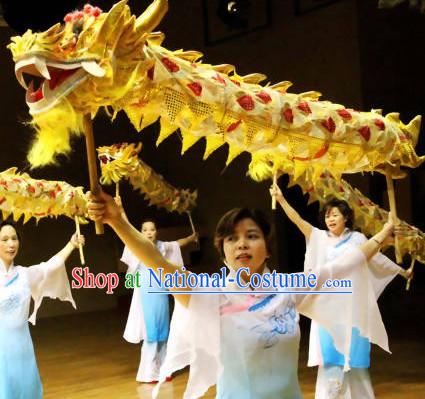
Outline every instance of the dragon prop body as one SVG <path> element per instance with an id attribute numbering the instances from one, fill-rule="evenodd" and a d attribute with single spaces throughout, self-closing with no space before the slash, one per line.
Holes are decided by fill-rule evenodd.
<path id="1" fill-rule="evenodd" d="M 122 143 L 111 146 L 97 148 L 98 155 L 101 165 L 101 171 L 102 175 L 100 180 L 102 184 L 118 183 L 121 179 L 128 179 L 133 188 L 144 194 L 149 201 L 149 205 L 153 205 L 165 208 L 168 212 L 176 211 L 179 213 L 191 211 L 196 205 L 197 193 L 187 190 L 177 189 L 172 186 L 160 175 L 155 172 L 145 163 L 139 159 L 138 155 L 141 149 L 141 144 L 138 145 Z"/>
<path id="2" fill-rule="evenodd" d="M 0 209 L 5 220 L 11 213 L 16 222 L 23 214 L 23 222 L 26 223 L 30 218 L 34 217 L 37 221 L 42 218 L 49 217 L 55 217 L 63 215 L 73 218 L 77 216 L 81 217 L 85 216 L 87 211 L 86 200 L 82 187 L 74 187 L 65 182 L 57 181 L 36 180 L 32 178 L 27 174 L 19 174 L 16 168 L 11 168 L 0 173 Z"/>
<path id="3" fill-rule="evenodd" d="M 249 169 L 250 176 L 258 180 L 269 178 L 275 173 L 289 173 L 293 182 L 310 191 L 311 198 L 320 198 L 321 177 L 326 170 L 335 178 L 326 187 L 333 187 L 344 173 L 379 171 L 396 178 L 404 174 L 400 167 L 417 167 L 425 160 L 414 151 L 420 128 L 419 115 L 406 125 L 401 122 L 397 113 L 382 115 L 380 111 L 360 112 L 341 105 L 319 100 L 320 93 L 314 91 L 300 94 L 289 93 L 290 82 L 261 86 L 260 82 L 267 78 L 261 74 L 239 76 L 232 65 L 210 65 L 200 62 L 201 53 L 194 51 L 170 51 L 160 46 L 165 36 L 161 33 L 152 33 L 167 11 L 167 0 L 155 0 L 143 14 L 136 19 L 124 0 L 117 3 L 107 14 L 90 5 L 65 17 L 63 22 L 42 33 L 27 32 L 22 36 L 13 38 L 9 47 L 13 55 L 17 80 L 26 88 L 28 104 L 37 136 L 28 158 L 34 167 L 53 162 L 56 155 L 70 151 L 69 139 L 72 133 L 81 134 L 83 115 L 95 116 L 100 108 L 104 108 L 113 120 L 119 111 L 124 111 L 138 132 L 160 119 L 159 143 L 179 129 L 183 138 L 182 153 L 204 136 L 206 140 L 205 159 L 217 148 L 227 143 L 229 148 L 227 164 L 242 152 L 250 152 L 252 159 Z M 24 74 L 32 76 L 33 81 L 27 86 Z M 312 190 L 318 190 L 314 197 Z"/>
<path id="4" fill-rule="evenodd" d="M 163 207 L 169 211 L 176 211 L 180 213 L 190 211 L 196 204 L 196 192 L 192 193 L 187 190 L 178 190 L 165 181 L 162 176 L 155 173 L 149 166 L 139 159 L 138 155 L 141 149 L 141 145 L 123 143 L 97 148 L 101 165 L 102 176 L 100 180 L 102 184 L 117 183 L 124 179 L 128 179 L 134 189 L 138 190 L 148 198 L 151 205 Z M 307 179 L 299 178 L 295 182 L 291 175 L 291 185 L 298 184 L 305 194 L 309 194 L 309 204 L 317 200 L 322 205 L 332 198 L 338 198 L 349 203 L 354 212 L 354 225 L 367 235 L 373 235 L 380 230 L 388 219 L 388 213 L 362 194 L 359 190 L 355 189 L 342 179 L 337 182 L 329 173 L 325 172 L 320 177 L 313 185 Z M 409 254 L 421 263 L 425 263 L 425 234 L 403 221 L 399 221 L 406 232 L 411 232 L 399 239 L 399 250 L 402 255 Z"/>
<path id="5" fill-rule="evenodd" d="M 27 100 L 38 136 L 29 156 L 30 162 L 35 166 L 52 162 L 56 153 L 69 151 L 69 132 L 81 132 L 83 114 L 95 115 L 102 106 L 112 111 L 111 118 L 123 110 L 138 131 L 160 119 L 161 127 L 158 143 L 180 128 L 183 138 L 182 153 L 201 138 L 206 137 L 205 158 L 226 142 L 229 146 L 228 162 L 245 150 L 252 154 L 251 170 L 271 161 L 281 169 L 293 168 L 298 176 L 306 172 L 310 180 L 318 179 L 323 170 L 329 170 L 337 178 L 343 173 L 377 170 L 385 165 L 416 167 L 424 160 L 414 152 L 420 126 L 419 116 L 405 126 L 396 113 L 383 116 L 377 111 L 359 112 L 340 105 L 318 100 L 320 93 L 314 92 L 299 94 L 287 93 L 291 82 L 283 82 L 270 86 L 258 85 L 266 77 L 260 73 L 239 77 L 231 65 L 213 66 L 196 61 L 203 55 L 195 51 L 170 51 L 160 46 L 164 37 L 162 33 L 150 33 L 158 24 L 167 10 L 167 0 L 156 0 L 137 20 L 123 0 L 105 14 L 87 4 L 84 10 L 66 15 L 64 24 L 58 24 L 43 33 L 26 32 L 22 37 L 14 37 L 9 47 L 14 57 L 17 79 L 27 90 Z M 24 74 L 37 77 L 39 83 L 26 86 Z"/>

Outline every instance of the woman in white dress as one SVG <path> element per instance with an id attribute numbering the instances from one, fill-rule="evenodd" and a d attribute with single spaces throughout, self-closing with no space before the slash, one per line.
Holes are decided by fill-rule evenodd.
<path id="1" fill-rule="evenodd" d="M 41 382 L 37 366 L 28 324 L 28 320 L 35 325 L 37 311 L 44 297 L 56 298 L 71 302 L 75 308 L 64 263 L 74 249 L 84 242 L 84 237 L 74 234 L 64 248 L 46 262 L 27 267 L 15 265 L 14 261 L 19 249 L 20 239 L 14 223 L 3 221 L 0 225 L 0 399 L 41 399 L 43 395 Z M 34 301 L 34 311 L 29 319 L 29 312 L 31 297 Z"/>
<path id="2" fill-rule="evenodd" d="M 358 328 L 353 328 L 352 333 L 349 360 L 350 371 L 344 372 L 343 368 L 347 360 L 340 352 L 335 349 L 332 338 L 326 330 L 313 320 L 311 326 L 308 366 L 319 366 L 316 387 L 315 399 L 370 399 L 374 398 L 373 390 L 368 371 L 370 364 L 370 343 L 368 338 L 361 335 Z M 326 231 L 316 228 L 306 221 L 291 207 L 282 194 L 281 190 L 276 185 L 275 192 L 277 200 L 288 217 L 298 228 L 306 238 L 305 272 L 320 272 L 321 267 L 339 257 L 343 256 L 349 248 L 356 247 L 368 241 L 365 235 L 352 229 L 353 212 L 346 201 L 335 199 L 329 200 L 324 206 L 322 212 L 322 224 L 326 227 Z M 404 270 L 385 256 L 378 252 L 369 262 L 367 273 L 363 275 L 363 271 L 359 269 L 357 279 L 359 283 L 353 290 L 353 310 L 361 305 L 360 301 L 367 297 L 370 302 L 375 302 L 377 308 L 377 299 L 385 287 L 395 276 L 399 274 L 408 279 L 411 274 L 409 270 Z"/>
<path id="3" fill-rule="evenodd" d="M 386 337 L 379 316 L 366 321 L 351 317 L 346 320 L 335 322 L 334 313 L 346 311 L 350 303 L 349 295 L 341 295 L 329 302 L 327 295 L 295 295 L 275 292 L 255 294 L 255 292 L 231 294 L 238 288 L 231 283 L 239 269 L 246 267 L 250 274 L 267 272 L 266 261 L 269 256 L 270 227 L 261 213 L 244 209 L 234 209 L 223 216 L 218 225 L 216 233 L 216 244 L 222 253 L 230 270 L 227 287 L 209 295 L 200 291 L 193 291 L 189 294 L 176 287 L 171 290 L 176 300 L 176 308 L 172 319 L 166 359 L 161 371 L 160 380 L 164 381 L 169 374 L 190 364 L 190 374 L 184 397 L 186 399 L 199 398 L 213 385 L 217 385 L 217 399 L 253 398 L 258 399 L 301 399 L 297 373 L 298 365 L 299 337 L 298 312 L 315 319 L 328 330 L 335 341 L 335 346 L 345 354 L 348 347 L 352 325 L 369 330 L 371 338 L 385 347 Z M 164 273 L 187 273 L 166 260 L 154 246 L 123 218 L 119 208 L 109 195 L 102 193 L 96 197 L 90 194 L 88 208 L 91 219 L 109 224 L 128 247 L 144 264 L 156 270 L 163 268 Z M 393 232 L 393 224 L 389 221 L 382 231 L 358 248 L 349 248 L 349 255 L 335 260 L 339 266 L 332 278 L 349 277 L 353 268 L 364 268 L 368 259 L 378 251 L 382 242 Z M 330 275 L 325 268 L 318 276 L 318 288 L 322 285 Z M 154 391 L 154 396 L 158 394 L 159 385 Z M 242 272 L 242 280 L 248 276 Z"/>
<path id="4" fill-rule="evenodd" d="M 128 273 L 138 273 L 142 287 L 134 287 L 124 338 L 131 343 L 139 343 L 143 341 L 139 366 L 135 381 L 147 383 L 157 383 L 159 379 L 159 371 L 165 358 L 169 329 L 170 320 L 168 295 L 160 294 L 150 294 L 149 291 L 168 291 L 153 282 L 152 287 L 148 287 L 149 275 L 147 267 L 125 246 L 121 259 L 128 267 Z M 194 234 L 176 241 L 168 242 L 157 240 L 157 229 L 155 221 L 151 219 L 145 219 L 141 225 L 141 232 L 145 238 L 153 243 L 165 259 L 178 266 L 184 266 L 180 248 L 196 240 L 198 235 Z M 121 201 L 116 199 L 117 204 L 121 205 Z M 167 376 L 167 380 L 171 380 L 171 376 Z"/>

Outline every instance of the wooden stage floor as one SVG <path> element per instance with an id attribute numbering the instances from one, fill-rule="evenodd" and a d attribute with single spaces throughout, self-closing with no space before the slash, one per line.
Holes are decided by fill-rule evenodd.
<path id="1" fill-rule="evenodd" d="M 36 327 L 32 329 L 34 343 L 45 394 L 44 399 L 149 399 L 152 385 L 136 383 L 135 379 L 140 353 L 140 346 L 125 342 L 122 337 L 125 320 L 116 310 L 106 312 L 97 312 L 39 320 Z M 391 342 L 392 356 L 379 349 L 373 352 L 371 375 L 377 399 L 416 399 L 425 398 L 425 337 L 421 336 L 405 338 L 393 338 Z M 299 378 L 305 399 L 313 399 L 316 369 L 306 368 L 306 343 L 308 334 L 304 332 L 301 346 L 299 368 Z M 185 371 L 174 377 L 172 382 L 166 383 L 161 391 L 160 399 L 181 399 L 188 375 Z M 214 389 L 210 390 L 204 398 L 213 399 L 215 394 Z"/>

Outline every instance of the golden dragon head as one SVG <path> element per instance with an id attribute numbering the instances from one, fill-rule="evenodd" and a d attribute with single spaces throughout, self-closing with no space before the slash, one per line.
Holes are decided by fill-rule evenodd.
<path id="1" fill-rule="evenodd" d="M 160 175 L 138 157 L 142 144 L 136 144 L 121 143 L 110 146 L 102 146 L 97 149 L 99 159 L 101 167 L 102 175 L 100 181 L 103 184 L 117 183 L 123 179 L 128 179 L 133 188 L 144 194 L 150 205 L 166 208 L 170 212 L 176 211 L 180 213 L 184 212 L 188 212 L 196 206 L 197 195 L 197 191 L 192 192 L 187 189 L 179 189 L 174 187 L 170 184 Z"/>
<path id="2" fill-rule="evenodd" d="M 66 153 L 69 149 L 69 135 L 71 131 L 82 132 L 82 116 L 86 114 L 95 115 L 100 107 L 112 106 L 118 112 L 125 103 L 125 95 L 131 89 L 141 87 L 152 62 L 146 59 L 142 48 L 147 40 L 162 40 L 163 34 L 150 33 L 160 22 L 168 8 L 167 0 L 155 0 L 138 19 L 131 13 L 126 0 L 122 0 L 113 6 L 109 12 L 103 12 L 98 8 L 87 4 L 83 10 L 70 13 L 65 16 L 63 22 L 55 25 L 43 32 L 33 32 L 29 30 L 22 35 L 13 37 L 8 47 L 14 56 L 16 77 L 26 91 L 26 100 L 33 118 L 32 122 L 38 133 L 38 141 L 44 141 L 42 147 L 32 149 L 39 159 L 29 160 L 33 165 L 42 164 L 51 157 L 52 153 Z"/>
<path id="3" fill-rule="evenodd" d="M 128 177 L 135 172 L 140 163 L 138 156 L 142 147 L 142 143 L 134 144 L 121 143 L 119 144 L 115 144 L 111 146 L 104 146 L 97 148 L 98 158 L 100 162 L 101 171 L 102 175 L 99 181 L 103 184 L 108 184 L 117 183 L 121 180 Z"/>

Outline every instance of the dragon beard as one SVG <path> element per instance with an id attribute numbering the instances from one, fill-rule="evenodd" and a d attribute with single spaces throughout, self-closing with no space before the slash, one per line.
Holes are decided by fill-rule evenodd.
<path id="1" fill-rule="evenodd" d="M 48 111 L 38 114 L 33 115 L 33 119 L 28 123 L 36 130 L 36 137 L 32 143 L 27 158 L 30 163 L 32 168 L 35 168 L 51 164 L 57 164 L 57 159 L 58 155 L 68 155 L 71 151 L 70 141 L 72 136 L 80 136 L 84 133 L 83 119 L 83 115 L 75 111 L 70 102 L 65 98 L 57 105 Z"/>

